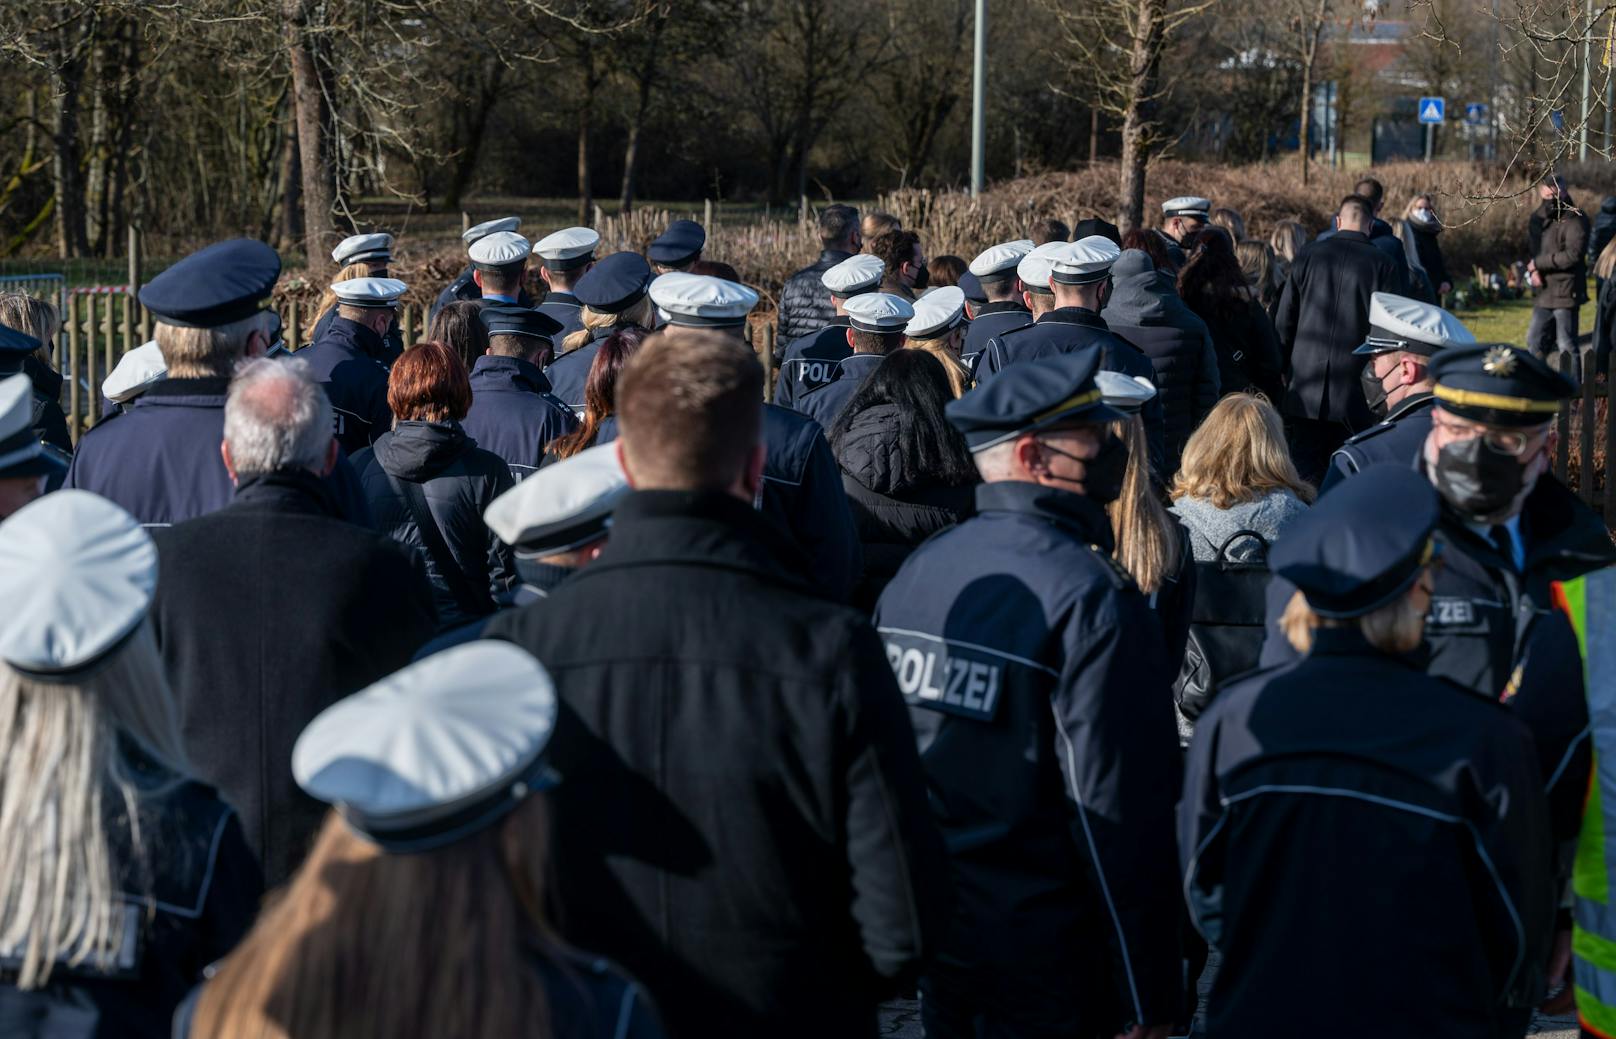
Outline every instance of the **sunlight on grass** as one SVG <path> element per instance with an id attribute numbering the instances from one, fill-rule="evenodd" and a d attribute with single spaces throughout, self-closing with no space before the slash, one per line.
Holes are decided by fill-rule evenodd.
<path id="1" fill-rule="evenodd" d="M 1479 309 L 1454 312 L 1481 342 L 1499 342 L 1525 347 L 1533 303 L 1530 299 L 1504 300 Z M 1592 298 L 1580 308 L 1578 332 L 1582 336 L 1587 336 L 1593 329 L 1595 305 Z"/>

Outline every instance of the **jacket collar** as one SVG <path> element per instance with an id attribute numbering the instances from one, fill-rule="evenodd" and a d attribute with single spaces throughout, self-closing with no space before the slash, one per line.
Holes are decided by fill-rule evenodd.
<path id="1" fill-rule="evenodd" d="M 382 337 L 367 326 L 340 316 L 333 319 L 326 336 L 321 341 L 335 340 L 337 344 L 345 347 L 350 346 L 366 356 L 379 359 L 385 355 L 385 345 Z"/>
<path id="2" fill-rule="evenodd" d="M 1362 232 L 1342 230 L 1338 230 L 1330 237 L 1346 241 L 1352 241 L 1368 243 L 1370 240 L 1370 236 Z"/>
<path id="3" fill-rule="evenodd" d="M 1562 580 L 1616 563 L 1616 546 L 1612 546 L 1607 529 L 1597 513 L 1577 499 L 1552 473 L 1544 473 L 1524 501 L 1521 514 L 1521 531 L 1525 544 L 1524 573 L 1545 572 L 1550 579 Z M 1461 543 L 1465 554 L 1494 569 L 1516 570 L 1512 560 L 1506 560 L 1497 547 L 1443 501 L 1441 505 L 1441 530 L 1448 539 Z M 1425 472 L 1423 457 L 1414 462 L 1421 473 Z"/>
<path id="4" fill-rule="evenodd" d="M 1389 422 L 1394 422 L 1419 410 L 1431 407 L 1434 403 L 1434 394 L 1429 391 L 1423 391 L 1405 398 L 1389 411 L 1384 421 Z"/>
<path id="5" fill-rule="evenodd" d="M 1047 312 L 1035 320 L 1037 324 L 1072 324 L 1108 330 L 1108 325 L 1098 312 L 1082 307 L 1060 307 Z"/>
<path id="6" fill-rule="evenodd" d="M 470 377 L 474 389 L 479 386 L 486 388 L 504 386 L 536 393 L 547 393 L 551 391 L 552 385 L 539 367 L 521 358 L 484 354 L 475 361 Z"/>
<path id="7" fill-rule="evenodd" d="M 978 485 L 975 492 L 978 513 L 1009 512 L 1045 520 L 1067 528 L 1084 541 L 1109 554 L 1113 550 L 1114 542 L 1109 519 L 1102 507 L 1084 495 L 1022 481 L 998 481 Z"/>
<path id="8" fill-rule="evenodd" d="M 324 515 L 336 517 L 341 515 L 326 480 L 304 469 L 285 469 L 272 472 L 242 476 L 236 488 L 234 503 L 240 504 L 261 505 L 271 510 Z"/>
<path id="9" fill-rule="evenodd" d="M 853 353 L 839 362 L 838 366 L 841 370 L 843 376 L 849 375 L 861 378 L 866 377 L 876 369 L 887 355 Z"/>
<path id="10" fill-rule="evenodd" d="M 230 379 L 225 376 L 190 378 L 168 377 L 155 383 L 145 391 L 132 403 L 133 407 L 176 405 L 216 404 L 221 407 L 227 395 Z"/>
<path id="11" fill-rule="evenodd" d="M 576 576 L 581 581 L 621 568 L 676 563 L 743 572 L 814 595 L 805 578 L 809 565 L 795 545 L 753 507 L 724 492 L 647 490 L 630 493 L 615 508 L 611 536 L 600 556 Z"/>
<path id="12" fill-rule="evenodd" d="M 829 266 L 833 266 L 851 257 L 853 254 L 844 250 L 827 248 L 820 252 L 818 263 Z"/>
<path id="13" fill-rule="evenodd" d="M 517 555 L 516 560 L 516 571 L 523 584 L 541 596 L 546 596 L 564 581 L 577 573 L 577 568 L 559 566 L 544 563 Z"/>
<path id="14" fill-rule="evenodd" d="M 1018 301 L 992 301 L 979 306 L 976 310 L 976 316 L 980 317 L 985 315 L 999 313 L 1011 313 L 1030 314 L 1028 308 L 1022 303 Z"/>
<path id="15" fill-rule="evenodd" d="M 1349 621 L 1345 627 L 1318 628 L 1313 631 L 1313 644 L 1308 656 L 1358 656 L 1379 658 L 1408 669 L 1412 672 L 1421 672 L 1425 669 L 1420 659 L 1423 654 L 1420 649 L 1411 654 L 1394 654 L 1386 653 L 1370 644 L 1357 624 Z"/>
<path id="16" fill-rule="evenodd" d="M 569 292 L 556 290 L 547 292 L 543 299 L 542 304 L 557 304 L 573 306 L 582 306 L 576 295 Z"/>

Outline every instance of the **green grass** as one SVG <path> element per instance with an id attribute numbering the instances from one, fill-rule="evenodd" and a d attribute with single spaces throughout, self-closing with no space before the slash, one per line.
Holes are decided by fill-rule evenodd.
<path id="1" fill-rule="evenodd" d="M 1480 309 L 1454 311 L 1481 342 L 1500 342 L 1524 347 L 1533 308 L 1532 299 L 1502 300 Z M 1578 330 L 1583 336 L 1591 333 L 1594 321 L 1595 305 L 1592 298 L 1580 308 Z"/>

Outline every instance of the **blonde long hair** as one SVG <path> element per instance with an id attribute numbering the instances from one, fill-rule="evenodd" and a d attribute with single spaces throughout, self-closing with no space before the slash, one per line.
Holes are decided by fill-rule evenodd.
<path id="1" fill-rule="evenodd" d="M 351 263 L 340 270 L 332 279 L 332 284 L 371 276 L 372 261 Z M 327 312 L 335 308 L 338 304 L 336 293 L 328 287 L 322 295 L 314 319 L 316 323 L 324 318 Z M 314 324 L 307 326 L 312 330 Z"/>
<path id="2" fill-rule="evenodd" d="M 1137 413 L 1125 421 L 1111 424 L 1112 432 L 1123 440 L 1130 454 L 1120 496 L 1106 507 L 1116 541 L 1115 558 L 1129 573 L 1145 594 L 1153 594 L 1178 568 L 1182 558 L 1183 546 L 1177 521 L 1169 514 L 1157 496 L 1149 471 L 1148 444 L 1142 419 Z"/>
<path id="3" fill-rule="evenodd" d="M 46 301 L 21 292 L 0 293 L 0 325 L 31 335 L 42 344 L 34 353 L 35 359 L 49 366 L 52 361 L 51 344 L 61 327 L 61 320 L 55 306 Z"/>
<path id="4" fill-rule="evenodd" d="M 543 923 L 543 875 L 549 842 L 546 797 L 535 793 L 500 823 L 445 847 L 411 854 L 390 854 L 354 833 L 336 812 L 329 813 L 308 859 L 200 994 L 192 1031 L 195 1039 L 349 1039 L 356 1036 L 451 1036 L 474 1039 L 553 1035 L 541 980 L 527 956 L 554 944 Z"/>
<path id="5" fill-rule="evenodd" d="M 137 782 L 120 741 L 131 737 L 159 765 L 172 770 L 171 782 L 180 781 L 184 760 L 177 712 L 150 626 L 144 622 L 127 643 L 83 677 L 68 682 L 40 680 L 0 663 L 0 840 L 0 946 L 20 952 L 17 986 L 26 990 L 46 985 L 57 962 L 110 967 L 119 953 L 128 898 L 121 890 L 124 867 L 133 866 L 135 876 L 151 877 L 139 828 L 138 797 L 152 782 Z M 127 819 L 133 862 L 117 862 L 108 833 L 110 819 Z"/>
<path id="6" fill-rule="evenodd" d="M 1609 281 L 1616 270 L 1616 238 L 1602 249 L 1597 258 L 1593 272 L 1597 278 Z"/>
<path id="7" fill-rule="evenodd" d="M 1313 611 L 1301 591 L 1294 592 L 1279 622 L 1281 631 L 1297 652 L 1305 655 L 1311 651 L 1315 630 L 1321 628 L 1342 628 L 1356 625 L 1370 644 L 1384 653 L 1395 655 L 1411 652 L 1418 647 L 1423 637 L 1425 612 L 1415 604 L 1412 585 L 1410 590 L 1392 603 L 1357 618 L 1337 619 L 1324 618 Z"/>
<path id="8" fill-rule="evenodd" d="M 1187 441 L 1169 496 L 1174 499 L 1188 497 L 1206 500 L 1219 510 L 1255 500 L 1276 490 L 1289 490 L 1306 503 L 1315 500 L 1315 488 L 1301 479 L 1290 456 L 1281 419 L 1276 409 L 1260 394 L 1238 393 L 1223 397 Z"/>
<path id="9" fill-rule="evenodd" d="M 648 295 L 618 314 L 598 311 L 586 306 L 582 308 L 580 316 L 583 328 L 568 335 L 564 340 L 558 356 L 574 351 L 588 344 L 592 339 L 592 332 L 622 326 L 636 326 L 652 332 L 655 324 L 655 310 L 653 304 Z"/>
<path id="10" fill-rule="evenodd" d="M 958 329 L 952 334 L 932 339 L 915 339 L 905 338 L 905 347 L 922 351 L 936 358 L 943 367 L 952 395 L 956 399 L 960 398 L 970 386 L 971 374 L 959 358 L 960 336 Z"/>
<path id="11" fill-rule="evenodd" d="M 1286 220 L 1278 223 L 1271 234 L 1269 242 L 1282 266 L 1288 267 L 1308 241 L 1306 229 L 1298 220 Z"/>

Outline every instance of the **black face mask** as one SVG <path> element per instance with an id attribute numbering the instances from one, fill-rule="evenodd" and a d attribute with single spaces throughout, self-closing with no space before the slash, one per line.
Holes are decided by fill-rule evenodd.
<path id="1" fill-rule="evenodd" d="M 1041 445 L 1047 450 L 1072 460 L 1082 462 L 1085 467 L 1085 476 L 1082 482 L 1086 496 L 1102 505 L 1108 505 L 1120 496 L 1127 469 L 1129 454 L 1126 443 L 1114 435 L 1107 434 L 1095 458 L 1083 459 L 1046 443 Z"/>
<path id="2" fill-rule="evenodd" d="M 1373 358 L 1361 369 L 1360 378 L 1364 395 L 1370 411 L 1378 418 L 1384 418 L 1388 412 L 1389 406 L 1387 402 L 1388 392 L 1384 387 L 1382 378 L 1375 376 L 1373 369 Z"/>
<path id="3" fill-rule="evenodd" d="M 926 289 L 929 285 L 929 270 L 925 267 L 918 268 L 912 288 L 914 292 L 918 293 Z"/>
<path id="4" fill-rule="evenodd" d="M 1447 444 L 1440 449 L 1432 467 L 1433 482 L 1442 498 L 1463 517 L 1478 522 L 1498 522 L 1509 517 L 1532 486 L 1527 481 L 1528 463 L 1488 447 L 1480 436 Z"/>

